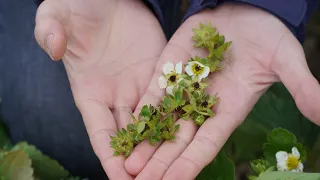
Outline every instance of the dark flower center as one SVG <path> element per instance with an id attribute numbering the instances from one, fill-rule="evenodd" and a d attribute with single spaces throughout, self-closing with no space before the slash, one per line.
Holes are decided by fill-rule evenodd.
<path id="1" fill-rule="evenodd" d="M 199 89 L 200 85 L 198 82 L 195 82 L 193 85 L 193 86 L 195 89 Z"/>
<path id="2" fill-rule="evenodd" d="M 172 82 L 175 82 L 176 81 L 176 77 L 177 76 L 174 75 L 170 76 L 169 80 Z"/>
<path id="3" fill-rule="evenodd" d="M 196 71 L 200 71 L 201 69 L 202 68 L 198 65 L 196 65 L 195 68 Z"/>
<path id="4" fill-rule="evenodd" d="M 203 101 L 205 102 L 202 102 L 201 106 L 202 104 L 202 107 L 206 108 L 208 106 L 208 102 L 207 101 Z"/>

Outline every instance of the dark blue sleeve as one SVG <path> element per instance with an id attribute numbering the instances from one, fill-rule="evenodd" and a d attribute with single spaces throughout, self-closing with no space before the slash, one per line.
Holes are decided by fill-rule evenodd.
<path id="1" fill-rule="evenodd" d="M 188 10 L 183 20 L 184 20 L 196 13 L 206 8 L 214 8 L 219 5 L 226 2 L 243 3 L 255 6 L 265 10 L 270 13 L 278 17 L 291 31 L 296 37 L 302 43 L 304 39 L 304 29 L 307 21 L 310 17 L 313 12 L 317 9 L 318 4 L 318 0 L 260 0 L 190 0 L 190 5 Z"/>
<path id="2" fill-rule="evenodd" d="M 155 15 L 159 21 L 162 26 L 164 26 L 164 20 L 163 16 L 158 0 L 142 0 Z M 33 0 L 38 6 L 45 0 Z"/>

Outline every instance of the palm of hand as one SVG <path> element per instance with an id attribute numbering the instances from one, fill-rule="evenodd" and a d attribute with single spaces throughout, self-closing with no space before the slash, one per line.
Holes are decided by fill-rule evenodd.
<path id="1" fill-rule="evenodd" d="M 128 179 L 133 178 L 127 174 L 124 168 L 124 159 L 120 157 L 113 157 L 113 151 L 109 146 L 109 136 L 117 131 L 117 129 L 125 127 L 130 120 L 129 112 L 132 112 L 148 85 L 152 76 L 158 57 L 161 53 L 165 45 L 166 41 L 160 26 L 156 19 L 141 2 L 106 1 L 102 0 L 92 2 L 90 1 L 52 1 L 48 0 L 38 9 L 37 24 L 40 24 L 36 29 L 36 33 L 41 34 L 40 27 L 42 20 L 45 20 L 40 18 L 48 14 L 48 8 L 56 7 L 57 9 L 61 9 L 59 13 L 62 18 L 62 27 L 57 26 L 51 27 L 58 32 L 55 36 L 54 42 L 51 46 L 52 52 L 55 59 L 61 55 L 70 81 L 72 91 L 77 105 L 83 117 L 92 145 L 102 164 L 109 178 Z"/>
<path id="2" fill-rule="evenodd" d="M 281 80 L 286 86 L 295 99 L 302 113 L 319 124 L 320 117 L 319 113 L 320 99 L 319 95 L 320 90 L 319 85 L 308 69 L 301 46 L 291 33 L 278 19 L 263 11 L 252 7 L 236 5 L 225 5 L 213 11 L 204 11 L 190 18 L 179 28 L 162 53 L 158 65 L 158 70 L 169 59 L 166 57 L 174 55 L 176 62 L 182 60 L 186 62 L 189 58 L 197 55 L 203 56 L 205 52 L 194 48 L 191 39 L 192 33 L 191 29 L 197 27 L 199 22 L 206 23 L 210 21 L 227 39 L 233 42 L 220 71 L 208 77 L 208 80 L 212 86 L 209 90 L 210 94 L 218 93 L 220 100 L 215 108 L 216 116 L 206 121 L 199 129 L 193 125 L 192 121 L 177 120 L 181 127 L 177 134 L 176 142 L 165 142 L 160 146 L 152 147 L 146 143 L 138 145 L 126 162 L 126 168 L 130 174 L 138 175 L 136 179 L 194 179 L 205 166 L 212 161 L 236 127 L 241 124 L 259 98 L 273 83 Z M 164 94 L 157 86 L 157 81 L 152 81 L 148 89 L 154 89 L 153 94 Z M 149 104 L 152 100 L 144 100 L 138 104 Z M 155 71 L 155 79 L 160 76 L 161 71 Z M 315 95 L 314 97 L 307 96 L 310 94 Z"/>

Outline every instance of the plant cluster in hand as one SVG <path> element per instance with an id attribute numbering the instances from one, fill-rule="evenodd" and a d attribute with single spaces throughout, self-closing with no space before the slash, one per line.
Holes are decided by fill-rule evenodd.
<path id="1" fill-rule="evenodd" d="M 201 126 L 208 117 L 213 117 L 215 114 L 212 108 L 217 102 L 219 98 L 215 95 L 213 96 L 206 93 L 205 89 L 211 85 L 205 82 L 210 73 L 212 73 L 220 69 L 220 63 L 223 59 L 223 55 L 232 42 L 225 42 L 225 37 L 217 32 L 217 29 L 211 26 L 211 23 L 205 24 L 200 23 L 199 28 L 193 30 L 194 34 L 192 38 L 195 42 L 194 47 L 208 50 L 208 57 L 193 57 L 188 60 L 187 65 L 180 62 L 174 64 L 170 61 L 164 64 L 162 68 L 163 74 L 158 79 L 159 88 L 166 90 L 166 94 L 163 98 L 161 103 L 156 107 L 149 105 L 143 106 L 137 118 L 131 114 L 133 123 L 127 125 L 126 129 L 122 129 L 118 131 L 116 136 L 111 136 L 112 141 L 110 143 L 113 149 L 115 150 L 114 155 L 120 155 L 129 156 L 134 147 L 147 138 L 152 146 L 162 140 L 175 140 L 175 134 L 179 128 L 179 124 L 175 124 L 176 118 L 181 118 L 185 120 L 192 119 L 196 125 Z"/>

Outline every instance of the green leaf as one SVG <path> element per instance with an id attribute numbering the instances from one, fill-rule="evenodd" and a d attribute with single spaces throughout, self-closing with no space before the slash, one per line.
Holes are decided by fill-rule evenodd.
<path id="1" fill-rule="evenodd" d="M 13 149 L 25 151 L 29 156 L 32 161 L 32 166 L 34 170 L 34 174 L 41 179 L 50 180 L 55 180 L 65 178 L 69 176 L 69 172 L 64 169 L 58 162 L 52 159 L 45 155 L 34 146 L 30 145 L 25 142 L 23 142 L 16 144 L 13 148 Z"/>
<path id="2" fill-rule="evenodd" d="M 276 164 L 276 160 L 275 155 L 278 151 L 285 151 L 289 153 L 291 153 L 293 147 L 296 147 L 300 153 L 300 157 L 302 162 L 304 162 L 306 158 L 306 150 L 303 146 L 302 144 L 298 143 L 296 138 L 294 134 L 293 134 L 287 130 L 282 128 L 275 128 L 267 137 L 267 143 L 265 143 L 263 147 L 264 153 L 265 158 L 269 161 L 275 165 Z"/>
<path id="3" fill-rule="evenodd" d="M 137 128 L 137 131 L 140 135 L 141 131 L 142 133 L 145 128 L 146 122 L 144 121 L 140 121 Z"/>
<path id="4" fill-rule="evenodd" d="M 223 151 L 220 151 L 218 155 L 216 157 L 210 164 L 206 166 L 196 178 L 196 180 L 234 180 L 235 178 L 235 171 L 233 162 L 225 155 Z"/>
<path id="5" fill-rule="evenodd" d="M 289 147 L 291 150 L 291 147 L 295 145 L 297 142 L 297 140 L 294 134 L 290 133 L 288 130 L 281 128 L 275 128 L 267 137 L 267 139 L 268 143 L 279 148 L 285 149 Z"/>
<path id="6" fill-rule="evenodd" d="M 7 130 L 1 119 L 0 120 L 0 150 L 2 149 L 6 149 L 6 147 L 11 145 L 7 131 Z"/>
<path id="7" fill-rule="evenodd" d="M 0 177 L 1 177 L 5 180 L 33 180 L 33 170 L 31 166 L 31 161 L 28 156 L 28 155 L 24 150 L 20 149 L 21 150 L 15 150 L 5 153 L 3 157 L 1 158 L 0 163 Z"/>
<path id="8" fill-rule="evenodd" d="M 270 172 L 266 172 L 261 174 L 256 180 L 320 180 L 320 174 L 318 173 L 303 173 L 285 172 L 276 171 L 272 171 Z"/>
<path id="9" fill-rule="evenodd" d="M 185 105 L 182 109 L 188 114 L 192 113 L 194 110 L 194 109 L 192 105 L 188 104 L 189 105 Z"/>
<path id="10" fill-rule="evenodd" d="M 150 119 L 151 113 L 149 107 L 146 105 L 144 105 L 141 110 L 141 115 L 146 118 L 147 117 L 149 117 Z"/>
<path id="11" fill-rule="evenodd" d="M 244 162 L 259 158 L 263 155 L 261 148 L 266 141 L 267 134 L 271 132 L 275 128 L 281 127 L 286 129 L 295 135 L 298 141 L 309 149 L 313 148 L 320 133 L 320 128 L 302 115 L 302 114 L 298 109 L 293 98 L 282 83 L 275 83 L 259 100 L 247 117 L 245 121 L 234 131 L 227 143 L 228 145 L 233 144 L 234 149 L 231 153 L 231 149 L 227 150 L 228 154 L 232 153 L 236 163 Z M 315 159 L 320 156 L 320 153 L 314 149 L 312 152 L 313 156 L 308 161 Z"/>

